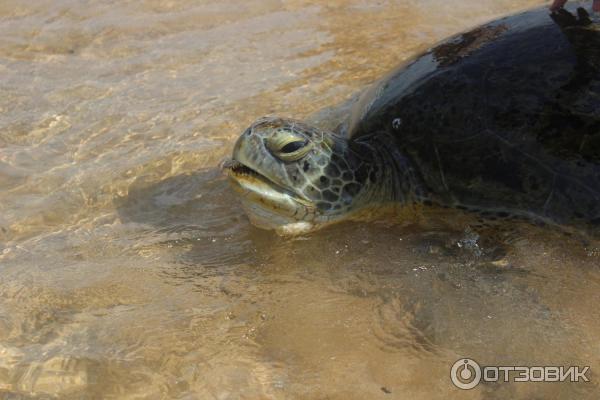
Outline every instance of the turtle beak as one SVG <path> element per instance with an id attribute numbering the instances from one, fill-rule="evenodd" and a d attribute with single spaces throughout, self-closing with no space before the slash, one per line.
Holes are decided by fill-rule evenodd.
<path id="1" fill-rule="evenodd" d="M 255 224 L 267 228 L 274 228 L 297 221 L 297 218 L 310 219 L 314 218 L 315 208 L 311 203 L 298 196 L 285 184 L 287 178 L 280 162 L 273 157 L 265 147 L 262 139 L 256 134 L 249 135 L 247 130 L 235 143 L 231 158 L 222 162 L 221 168 L 229 178 L 233 190 L 241 196 L 242 204 Z"/>
<path id="2" fill-rule="evenodd" d="M 243 180 L 252 181 L 260 180 L 271 185 L 273 189 L 296 197 L 297 195 L 287 188 L 293 187 L 290 182 L 279 160 L 272 156 L 265 146 L 264 141 L 258 134 L 252 134 L 250 130 L 246 130 L 238 139 L 235 144 L 233 149 L 231 161 L 226 163 L 226 171 L 228 175 L 234 179 L 239 181 Z"/>

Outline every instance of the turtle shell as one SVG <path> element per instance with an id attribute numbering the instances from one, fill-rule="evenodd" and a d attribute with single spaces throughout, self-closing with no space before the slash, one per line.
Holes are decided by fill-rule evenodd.
<path id="1" fill-rule="evenodd" d="M 373 86 L 356 102 L 348 124 L 348 133 L 352 143 L 373 141 L 397 148 L 412 164 L 433 199 L 449 205 L 501 210 L 519 210 L 562 222 L 578 220 L 600 224 L 600 28 L 591 22 L 586 12 L 571 5 L 570 9 L 550 15 L 546 7 L 498 20 L 452 38 L 413 59 Z"/>

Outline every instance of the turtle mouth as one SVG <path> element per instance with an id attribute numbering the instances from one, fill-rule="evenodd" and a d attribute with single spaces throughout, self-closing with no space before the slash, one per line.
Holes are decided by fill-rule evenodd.
<path id="1" fill-rule="evenodd" d="M 311 210 L 314 208 L 311 203 L 304 199 L 300 198 L 297 194 L 275 182 L 252 168 L 235 159 L 231 159 L 226 161 L 222 164 L 222 168 L 232 182 L 234 189 L 247 201 L 259 204 L 264 208 L 267 208 L 280 214 L 295 215 L 300 207 Z"/>
<path id="2" fill-rule="evenodd" d="M 230 159 L 223 163 L 222 167 L 228 176 L 235 178 L 242 178 L 247 176 L 257 178 L 262 178 L 268 181 L 268 179 L 253 169 L 234 159 Z"/>
<path id="3" fill-rule="evenodd" d="M 252 181 L 257 180 L 270 186 L 279 191 L 283 191 L 287 190 L 250 167 L 234 159 L 229 159 L 222 164 L 222 168 L 226 174 L 231 178 L 236 181 L 244 181 L 242 180 Z"/>

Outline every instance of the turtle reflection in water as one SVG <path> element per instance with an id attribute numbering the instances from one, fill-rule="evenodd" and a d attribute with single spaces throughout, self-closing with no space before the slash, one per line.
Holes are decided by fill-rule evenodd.
<path id="1" fill-rule="evenodd" d="M 250 126 L 235 143 L 232 159 L 225 168 L 250 218 L 256 225 L 284 233 L 304 232 L 388 204 L 434 204 L 502 215 L 514 215 L 597 231 L 600 224 L 600 28 L 581 7 L 575 15 L 565 10 L 550 14 L 543 8 L 498 20 L 451 38 L 405 64 L 362 94 L 343 123 L 333 131 L 326 131 L 299 121 L 280 118 L 262 118 Z"/>

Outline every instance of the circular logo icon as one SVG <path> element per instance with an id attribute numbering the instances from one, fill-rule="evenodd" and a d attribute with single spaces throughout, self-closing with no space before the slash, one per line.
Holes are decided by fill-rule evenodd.
<path id="1" fill-rule="evenodd" d="M 464 390 L 472 389 L 479 384 L 482 375 L 480 366 L 475 360 L 464 358 L 455 362 L 452 367 L 450 375 L 453 384 L 457 387 Z"/>

